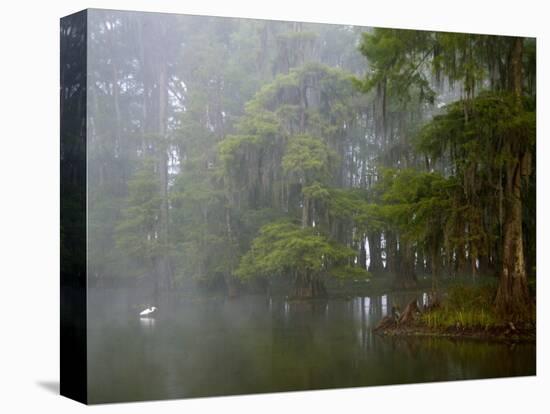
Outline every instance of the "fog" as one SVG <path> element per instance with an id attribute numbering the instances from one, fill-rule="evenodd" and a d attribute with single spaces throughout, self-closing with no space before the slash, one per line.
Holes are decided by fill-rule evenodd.
<path id="1" fill-rule="evenodd" d="M 219 395 L 534 374 L 534 345 L 530 342 L 513 349 L 503 344 L 451 342 L 444 339 L 402 341 L 374 336 L 373 330 L 381 320 L 399 330 L 404 309 L 416 309 L 413 326 L 463 335 L 464 326 L 476 334 L 494 324 L 497 334 L 515 320 L 521 335 L 534 336 L 535 255 L 536 251 L 535 154 L 536 51 L 534 39 L 374 28 L 340 25 L 100 10 L 87 11 L 85 35 L 78 24 L 62 26 L 62 119 L 66 120 L 62 144 L 62 284 L 87 286 L 87 360 L 90 401 L 99 402 Z M 444 308 L 446 319 L 430 317 Z"/>

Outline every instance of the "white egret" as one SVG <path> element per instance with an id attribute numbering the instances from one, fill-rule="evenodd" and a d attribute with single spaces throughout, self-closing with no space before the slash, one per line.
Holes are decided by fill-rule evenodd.
<path id="1" fill-rule="evenodd" d="M 140 317 L 147 317 L 152 316 L 152 314 L 156 312 L 157 308 L 154 306 L 151 307 L 146 309 L 140 312 Z"/>

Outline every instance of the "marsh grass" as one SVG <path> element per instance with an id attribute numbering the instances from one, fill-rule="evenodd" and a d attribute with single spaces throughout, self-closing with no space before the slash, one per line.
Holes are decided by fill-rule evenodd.
<path id="1" fill-rule="evenodd" d="M 473 285 L 467 286 L 463 286 L 457 285 L 449 289 L 447 297 L 443 301 L 441 306 L 425 313 L 421 316 L 421 320 L 429 327 L 435 329 L 461 328 L 468 329 L 487 329 L 491 327 L 502 325 L 505 323 L 498 315 L 494 309 L 493 302 L 495 291 L 494 286 L 490 285 L 477 286 Z"/>

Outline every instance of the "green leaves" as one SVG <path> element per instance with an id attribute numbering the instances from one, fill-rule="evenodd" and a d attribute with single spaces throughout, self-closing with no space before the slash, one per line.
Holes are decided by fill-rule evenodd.
<path id="1" fill-rule="evenodd" d="M 229 136 L 218 144 L 218 155 L 226 170 L 231 170 L 234 166 L 238 165 L 250 150 L 260 143 L 260 137 L 256 135 L 233 135 Z"/>
<path id="2" fill-rule="evenodd" d="M 304 184 L 312 182 L 314 180 L 325 181 L 329 178 L 331 162 L 335 157 L 334 153 L 330 151 L 325 143 L 319 139 L 306 135 L 298 135 L 290 138 L 282 162 L 282 168 L 284 173 L 291 179 Z"/>
<path id="3" fill-rule="evenodd" d="M 364 280 L 370 278 L 370 273 L 364 269 L 357 266 L 344 265 L 342 266 L 335 266 L 329 270 L 329 275 L 337 279 L 341 279 Z"/>
<path id="4" fill-rule="evenodd" d="M 154 167 L 154 161 L 150 159 L 145 159 L 128 183 L 128 195 L 125 208 L 122 213 L 122 218 L 116 227 L 116 245 L 132 257 L 141 259 L 146 258 L 150 259 L 156 255 L 161 247 L 155 233 L 160 211 L 160 189 Z"/>
<path id="5" fill-rule="evenodd" d="M 303 228 L 286 220 L 265 225 L 261 229 L 258 237 L 253 241 L 250 251 L 244 255 L 236 272 L 237 276 L 243 279 L 261 276 L 267 277 L 287 275 L 298 273 L 307 273 L 317 275 L 330 273 L 329 269 L 331 264 L 349 260 L 355 256 L 355 251 L 330 240 L 325 236 L 316 232 L 314 228 Z M 350 276 L 356 275 L 357 272 L 350 272 Z M 338 275 L 342 276 L 342 269 Z"/>
<path id="6" fill-rule="evenodd" d="M 302 192 L 303 196 L 310 200 L 320 201 L 325 203 L 329 200 L 330 196 L 330 191 L 325 187 L 318 182 L 314 182 L 314 183 L 308 186 L 302 187 Z"/>
<path id="7" fill-rule="evenodd" d="M 451 212 L 451 201 L 454 193 L 458 188 L 455 181 L 444 177 L 437 173 L 423 173 L 412 169 L 400 170 L 393 170 L 389 169 L 384 171 L 382 180 L 379 185 L 381 192 L 381 200 L 379 213 L 383 221 L 391 228 L 400 232 L 404 236 L 419 243 L 433 237 L 434 232 L 440 232 L 448 216 Z"/>
<path id="8" fill-rule="evenodd" d="M 409 101 L 414 94 L 424 101 L 433 102 L 434 92 L 431 87 L 426 69 L 431 62 L 436 42 L 435 33 L 412 30 L 388 29 L 378 28 L 371 32 L 364 33 L 359 50 L 367 57 L 370 67 L 364 80 L 358 80 L 354 83 L 362 92 L 368 92 L 383 84 L 390 96 L 397 97 L 405 102 Z"/>
<path id="9" fill-rule="evenodd" d="M 525 147 L 534 144 L 536 119 L 533 106 L 527 98 L 519 109 L 515 98 L 512 94 L 484 92 L 474 99 L 466 101 L 462 100 L 453 103 L 447 106 L 445 113 L 437 116 L 422 128 L 416 140 L 417 149 L 435 159 L 439 159 L 452 148 L 458 161 L 465 165 L 472 163 L 481 164 L 486 167 L 499 165 L 503 160 L 499 153 L 500 149 L 503 145 L 503 140 L 509 139 L 514 140 L 514 147 Z"/>

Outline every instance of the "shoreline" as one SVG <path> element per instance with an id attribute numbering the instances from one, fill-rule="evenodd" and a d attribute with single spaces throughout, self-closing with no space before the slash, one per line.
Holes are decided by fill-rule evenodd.
<path id="1" fill-rule="evenodd" d="M 495 326 L 484 328 L 472 328 L 452 327 L 441 329 L 431 328 L 424 325 L 417 324 L 410 326 L 403 326 L 391 327 L 384 329 L 373 329 L 374 334 L 387 337 L 426 337 L 456 339 L 483 340 L 487 341 L 505 343 L 536 343 L 536 328 L 507 326 Z"/>

